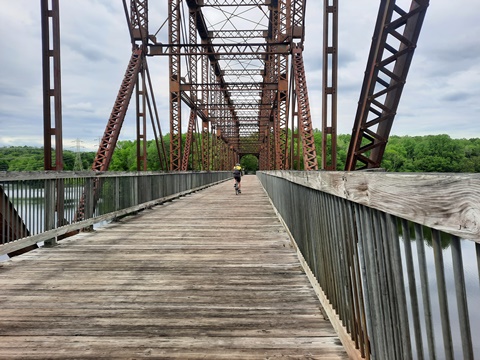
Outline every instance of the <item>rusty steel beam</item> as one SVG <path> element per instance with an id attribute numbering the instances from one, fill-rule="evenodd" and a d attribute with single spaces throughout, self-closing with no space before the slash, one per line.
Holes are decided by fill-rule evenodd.
<path id="1" fill-rule="evenodd" d="M 131 0 L 130 5 L 130 18 L 129 25 L 131 29 L 131 33 L 134 41 L 141 41 L 145 46 L 147 41 L 149 33 L 148 26 L 148 0 Z"/>
<path id="2" fill-rule="evenodd" d="M 278 83 L 268 82 L 240 82 L 242 83 L 235 82 L 213 83 L 206 83 L 186 82 L 181 84 L 181 90 L 193 92 L 198 91 L 203 91 L 203 87 L 208 87 L 212 91 L 219 91 L 223 92 L 227 91 L 232 92 L 232 91 L 237 92 L 257 92 L 264 89 L 267 90 L 278 90 Z"/>
<path id="3" fill-rule="evenodd" d="M 237 29 L 239 30 L 223 30 L 209 31 L 208 36 L 213 39 L 219 38 L 217 39 L 235 39 L 239 38 L 244 39 L 248 38 L 249 39 L 263 38 L 267 37 L 266 32 L 262 30 L 243 30 Z"/>
<path id="4" fill-rule="evenodd" d="M 43 80 L 43 106 L 44 128 L 44 169 L 60 171 L 63 170 L 63 146 L 62 123 L 61 73 L 60 46 L 60 39 L 59 0 L 41 0 L 41 18 L 42 40 L 42 58 Z M 55 148 L 55 155 L 53 159 L 52 148 Z"/>
<path id="5" fill-rule="evenodd" d="M 258 0 L 199 0 L 199 6 L 206 7 L 212 6 L 215 7 L 221 6 L 224 7 L 228 7 L 251 6 L 270 5 L 272 1 L 273 0 L 266 0 L 262 1 Z"/>
<path id="6" fill-rule="evenodd" d="M 420 33 L 424 18 L 429 4 L 429 0 L 412 0 L 409 10 L 400 8 L 395 0 L 382 0 L 380 6 L 371 46 L 353 129 L 345 167 L 346 171 L 368 168 L 380 168 L 385 149 L 397 110 Z"/>
<path id="7" fill-rule="evenodd" d="M 4 244 L 30 235 L 30 232 L 22 218 L 4 190 L 5 189 L 0 185 L 0 204 L 3 206 L 0 206 L 0 244 Z M 36 244 L 34 248 L 37 248 Z"/>
<path id="8" fill-rule="evenodd" d="M 141 76 L 137 76 L 136 87 L 136 125 L 137 133 L 136 139 L 137 157 L 137 171 L 147 171 L 147 146 L 146 121 L 147 115 L 146 100 L 147 96 L 146 91 L 145 67 L 140 64 L 139 75 Z"/>
<path id="9" fill-rule="evenodd" d="M 170 82 L 169 86 L 170 96 L 170 170 L 175 171 L 181 169 L 182 154 L 181 153 L 182 148 L 181 123 L 181 98 L 180 83 L 181 73 L 180 52 L 178 47 L 171 47 L 169 54 L 169 76 Z M 180 44 L 180 0 L 168 0 L 169 44 Z"/>
<path id="10" fill-rule="evenodd" d="M 275 123 L 275 133 L 276 131 L 275 143 L 276 169 L 286 169 L 288 166 L 288 127 L 289 99 L 288 83 L 289 69 L 289 61 L 288 56 L 282 54 L 276 55 L 277 59 L 276 68 L 277 66 L 277 78 L 278 86 L 275 100 L 276 110 L 274 119 Z M 285 0 L 278 0 L 279 7 L 278 12 L 278 30 L 274 33 L 275 41 L 280 41 L 282 37 L 282 33 L 286 32 L 287 24 L 287 4 Z"/>
<path id="11" fill-rule="evenodd" d="M 337 93 L 338 71 L 338 0 L 324 0 L 323 60 L 323 75 L 322 112 L 322 169 L 333 171 L 336 170 L 337 158 Z"/>
<path id="12" fill-rule="evenodd" d="M 272 52 L 270 48 L 275 47 L 274 53 L 279 54 L 289 54 L 289 48 L 288 44 L 284 42 L 272 43 L 247 43 L 241 42 L 234 44 L 211 44 L 207 50 L 206 54 L 214 56 L 239 55 L 253 55 L 264 56 Z M 151 56 L 160 56 L 164 55 L 168 56 L 170 53 L 170 49 L 174 48 L 180 55 L 188 55 L 197 53 L 203 48 L 204 44 L 190 43 L 184 43 L 182 44 L 149 44 L 150 49 L 149 54 Z"/>
<path id="13" fill-rule="evenodd" d="M 191 147 L 194 130 L 196 119 L 197 121 L 196 115 L 196 111 L 193 109 L 191 109 L 190 114 L 187 133 L 186 134 L 184 153 L 183 154 L 181 170 L 183 171 L 187 171 L 188 169 L 189 161 L 191 153 Z"/>
<path id="14" fill-rule="evenodd" d="M 61 73 L 60 32 L 60 15 L 59 0 L 41 0 L 42 57 L 43 89 L 43 112 L 44 134 L 44 170 L 49 170 L 62 171 L 64 167 L 63 152 L 62 108 Z M 65 223 L 64 216 L 64 183 L 58 180 L 55 187 L 56 197 L 56 216 L 58 225 L 62 225 Z M 56 239 L 45 241 L 45 245 L 55 245 Z M 52 148 L 55 147 L 55 155 L 53 160 L 52 156 Z"/>
<path id="15" fill-rule="evenodd" d="M 138 48 L 133 51 L 115 102 L 109 119 L 92 166 L 92 170 L 97 171 L 107 171 L 124 121 L 125 116 L 139 72 L 142 60 L 142 50 Z"/>
<path id="16" fill-rule="evenodd" d="M 141 48 L 135 48 L 133 51 L 113 107 L 98 149 L 92 165 L 92 170 L 102 172 L 107 171 L 111 161 L 125 117 L 140 71 L 143 59 Z M 80 221 L 84 219 L 85 215 L 85 190 L 80 200 L 79 205 L 75 217 L 75 221 Z M 95 206 L 98 199 L 98 193 L 100 185 L 97 179 L 93 184 L 94 192 L 94 201 L 92 205 Z M 87 209 L 91 211 L 94 209 Z"/>
<path id="17" fill-rule="evenodd" d="M 302 141 L 304 170 L 318 170 L 318 162 L 316 153 L 310 109 L 304 64 L 303 61 L 303 49 L 298 46 L 293 50 L 293 64 L 295 83 L 295 89 L 298 105 L 298 114 L 300 135 Z"/>
<path id="18" fill-rule="evenodd" d="M 146 102 L 147 96 L 145 60 L 143 58 L 137 78 L 136 87 L 136 118 L 137 140 L 136 144 L 137 152 L 137 171 L 147 171 L 147 109 Z M 134 41 L 141 41 L 141 49 L 146 49 L 148 38 L 148 0 L 131 0 L 130 19 L 131 32 Z"/>
<path id="19" fill-rule="evenodd" d="M 196 113 L 198 104 L 197 101 L 197 62 L 198 62 L 196 49 L 194 49 L 188 57 L 189 70 L 188 74 L 190 78 L 190 81 L 188 85 L 188 89 L 190 92 L 190 98 L 193 104 L 193 107 L 191 107 L 190 114 L 186 136 L 183 153 L 181 169 L 183 172 L 188 170 L 190 155 L 192 155 L 192 165 L 195 154 L 190 154 L 194 148 L 192 146 L 195 126 L 197 119 Z M 189 9 L 189 43 L 196 43 L 197 39 L 196 17 L 199 9 L 193 7 Z"/>

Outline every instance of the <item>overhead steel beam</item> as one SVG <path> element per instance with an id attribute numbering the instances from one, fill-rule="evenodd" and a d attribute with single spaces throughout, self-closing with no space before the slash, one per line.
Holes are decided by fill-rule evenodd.
<path id="1" fill-rule="evenodd" d="M 211 6 L 218 7 L 216 6 L 226 7 L 231 6 L 229 7 L 250 6 L 259 6 L 264 5 L 266 6 L 271 4 L 272 0 L 265 0 L 261 1 L 257 0 L 198 0 L 199 6 L 206 7 Z"/>

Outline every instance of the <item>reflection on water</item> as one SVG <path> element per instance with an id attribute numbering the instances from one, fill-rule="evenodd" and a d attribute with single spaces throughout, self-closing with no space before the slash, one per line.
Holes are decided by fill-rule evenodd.
<path id="1" fill-rule="evenodd" d="M 467 300 L 472 338 L 475 339 L 480 332 L 480 312 L 477 307 L 480 303 L 480 292 L 475 244 L 473 241 L 462 239 L 461 242 Z M 450 235 L 443 234 L 441 241 L 444 265 L 444 270 L 447 293 L 448 305 L 453 345 L 455 355 L 463 359 L 462 351 L 460 330 L 452 258 Z M 424 242 L 429 288 L 436 353 L 437 357 L 441 358 L 444 353 L 439 301 L 435 268 L 435 260 L 432 246 L 431 237 L 427 235 Z M 420 316 L 423 339 L 424 354 L 428 354 L 422 296 L 422 292 L 420 277 L 420 271 L 418 266 L 417 249 L 416 241 L 412 239 L 411 244 Z M 409 321 L 412 327 L 413 322 L 412 318 L 408 285 L 407 273 L 403 246 L 401 246 L 404 276 L 406 287 L 407 300 L 409 308 Z M 480 342 L 473 340 L 473 349 L 475 354 L 480 354 Z M 411 328 L 412 344 L 414 344 L 414 332 Z"/>

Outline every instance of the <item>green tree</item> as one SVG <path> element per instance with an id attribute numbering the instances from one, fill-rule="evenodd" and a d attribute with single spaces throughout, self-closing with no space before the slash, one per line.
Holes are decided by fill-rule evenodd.
<path id="1" fill-rule="evenodd" d="M 259 168 L 258 163 L 258 158 L 251 154 L 249 154 L 242 157 L 240 163 L 242 167 L 245 171 L 247 173 L 255 173 L 258 169 Z"/>

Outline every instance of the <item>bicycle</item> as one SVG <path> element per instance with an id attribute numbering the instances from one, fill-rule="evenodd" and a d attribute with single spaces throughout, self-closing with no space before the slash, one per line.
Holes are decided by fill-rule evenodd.
<path id="1" fill-rule="evenodd" d="M 234 187 L 235 189 L 235 193 L 236 195 L 241 194 L 241 190 L 239 188 L 239 183 L 236 179 L 235 181 Z"/>

